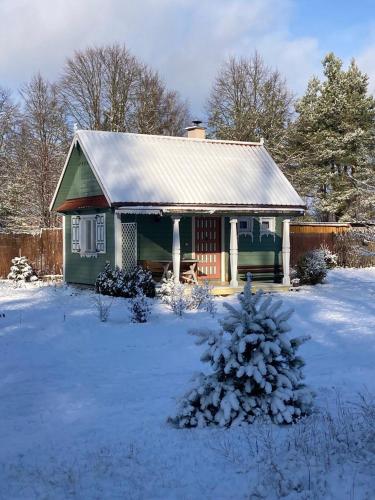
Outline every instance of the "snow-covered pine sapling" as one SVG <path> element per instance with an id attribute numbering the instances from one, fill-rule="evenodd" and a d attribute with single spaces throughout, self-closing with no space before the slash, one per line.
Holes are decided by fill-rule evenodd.
<path id="1" fill-rule="evenodd" d="M 136 291 L 136 295 L 129 300 L 129 305 L 131 320 L 134 323 L 146 323 L 151 315 L 151 301 L 145 294 L 142 288 L 139 287 Z"/>
<path id="2" fill-rule="evenodd" d="M 168 305 L 169 305 L 171 295 L 172 295 L 175 284 L 174 281 L 174 276 L 172 272 L 171 271 L 167 271 L 167 276 L 162 279 L 160 288 L 159 289 L 158 294 L 162 302 Z"/>
<path id="3" fill-rule="evenodd" d="M 172 310 L 177 316 L 182 317 L 185 311 L 191 308 L 191 298 L 187 292 L 186 285 L 179 283 L 174 285 L 172 293 L 170 299 L 169 305 Z"/>
<path id="4" fill-rule="evenodd" d="M 113 297 L 107 298 L 101 293 L 100 289 L 99 289 L 96 296 L 94 298 L 94 303 L 98 313 L 98 316 L 101 322 L 105 322 L 108 320 L 113 301 Z"/>
<path id="5" fill-rule="evenodd" d="M 201 309 L 207 311 L 210 315 L 214 316 L 216 312 L 216 305 L 214 297 L 212 292 L 213 290 L 213 286 L 209 284 L 208 280 L 205 280 L 202 285 L 196 285 L 192 288 L 191 295 L 191 308 L 196 309 Z"/>
<path id="6" fill-rule="evenodd" d="M 10 273 L 8 274 L 7 278 L 11 280 L 18 281 L 28 282 L 37 281 L 38 279 L 33 270 L 26 257 L 20 256 L 21 257 L 16 257 L 12 259 L 12 265 L 10 269 Z"/>
<path id="7" fill-rule="evenodd" d="M 208 374 L 201 373 L 194 380 L 192 387 L 180 402 L 176 415 L 168 420 L 177 427 L 201 427 L 209 425 L 229 426 L 246 422 L 251 423 L 258 417 L 266 417 L 278 424 L 294 422 L 311 411 L 313 400 L 313 392 L 302 383 L 304 361 L 297 353 L 298 348 L 308 337 L 289 338 L 287 333 L 290 329 L 287 321 L 292 314 L 292 310 L 280 311 L 282 300 L 274 302 L 271 296 L 266 297 L 261 290 L 252 296 L 251 280 L 249 275 L 243 294 L 239 296 L 240 309 L 226 303 L 227 314 L 221 322 L 220 331 L 200 330 L 192 332 L 199 337 L 197 343 L 209 346 L 200 359 L 211 365 L 212 371 Z"/>
<path id="8" fill-rule="evenodd" d="M 168 272 L 167 278 L 163 280 L 159 292 L 162 302 L 169 306 L 173 313 L 180 317 L 181 317 L 186 310 L 191 309 L 192 305 L 191 295 L 188 292 L 187 286 L 183 284 L 174 282 L 174 277 L 172 273 Z"/>

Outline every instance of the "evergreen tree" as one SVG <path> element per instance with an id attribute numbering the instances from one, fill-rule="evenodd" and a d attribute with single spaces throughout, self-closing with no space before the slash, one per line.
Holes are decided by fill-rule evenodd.
<path id="1" fill-rule="evenodd" d="M 342 68 L 342 61 L 330 52 L 323 61 L 324 81 L 312 77 L 309 83 L 305 95 L 301 98 L 296 107 L 298 118 L 289 130 L 289 143 L 292 156 L 296 159 L 294 165 L 290 165 L 287 171 L 300 194 L 311 199 L 317 216 L 323 220 L 359 220 L 374 216 L 374 193 L 365 192 L 364 186 L 369 185 L 374 176 L 375 114 L 375 99 L 368 94 L 368 77 L 359 70 L 353 59 L 346 71 Z"/>
<path id="2" fill-rule="evenodd" d="M 214 137 L 218 139 L 245 141 L 258 141 L 263 138 L 267 147 L 277 162 L 284 161 L 285 157 L 285 140 L 287 127 L 291 119 L 293 97 L 280 73 L 268 67 L 264 62 L 261 56 L 257 52 L 250 58 L 229 58 L 223 65 L 215 79 L 207 105 L 208 115 L 208 125 Z"/>
<path id="3" fill-rule="evenodd" d="M 228 304 L 224 304 L 229 314 L 221 321 L 222 330 L 218 332 L 199 330 L 193 333 L 199 336 L 198 343 L 208 343 L 208 348 L 202 356 L 202 361 L 210 363 L 213 372 L 206 374 L 201 373 L 196 380 L 194 386 L 181 401 L 176 416 L 168 421 L 179 427 L 193 427 L 211 425 L 229 426 L 243 422 L 253 422 L 257 416 L 269 417 L 275 423 L 290 423 L 310 412 L 312 404 L 312 392 L 302 384 L 304 360 L 297 355 L 297 349 L 308 337 L 288 338 L 287 333 L 290 329 L 287 321 L 293 311 L 279 311 L 282 301 L 272 302 L 272 296 L 266 298 L 261 291 L 252 296 L 250 275 L 243 293 L 240 297 L 240 310 Z"/>
<path id="4" fill-rule="evenodd" d="M 16 257 L 12 259 L 12 265 L 10 269 L 10 272 L 7 277 L 8 279 L 16 281 L 36 281 L 38 279 L 28 261 L 26 257 L 20 256 L 21 257 Z"/>

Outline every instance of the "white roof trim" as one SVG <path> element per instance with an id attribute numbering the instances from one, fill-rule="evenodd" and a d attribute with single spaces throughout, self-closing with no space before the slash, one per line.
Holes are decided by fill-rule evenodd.
<path id="1" fill-rule="evenodd" d="M 95 177 L 98 182 L 109 205 L 110 207 L 112 203 L 112 202 L 108 192 L 104 185 L 104 183 L 102 179 L 99 174 L 98 169 L 95 164 L 95 163 L 88 153 L 86 149 L 77 136 L 76 138 L 76 142 L 78 142 L 81 148 L 84 153 L 87 160 L 93 172 Z"/>
<path id="2" fill-rule="evenodd" d="M 51 211 L 52 211 L 58 192 L 68 164 L 74 145 L 75 147 L 75 143 L 74 138 L 70 146 L 67 157 L 65 161 L 63 169 L 59 178 L 59 180 L 53 196 L 53 198 L 50 204 L 49 209 Z"/>
<path id="3" fill-rule="evenodd" d="M 156 207 L 153 205 L 148 206 L 120 207 L 116 210 L 117 213 L 132 214 L 130 213 L 145 214 L 150 214 L 187 213 L 191 213 L 193 214 L 198 212 L 212 214 L 217 212 L 224 213 L 267 213 L 302 213 L 305 211 L 301 208 L 273 207 L 243 207 L 237 206 L 233 207 L 217 206 L 212 207 L 202 206 L 160 206 Z"/>
<path id="4" fill-rule="evenodd" d="M 116 213 L 125 214 L 129 214 L 158 215 L 162 215 L 162 209 L 151 208 L 137 207 L 130 207 L 126 208 L 121 208 L 117 210 L 115 210 Z"/>

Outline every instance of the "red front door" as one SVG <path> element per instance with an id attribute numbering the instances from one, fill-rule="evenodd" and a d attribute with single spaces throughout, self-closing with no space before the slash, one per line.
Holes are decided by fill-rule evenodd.
<path id="1" fill-rule="evenodd" d="M 195 254 L 198 261 L 198 277 L 205 279 L 221 279 L 221 217 L 195 217 Z"/>

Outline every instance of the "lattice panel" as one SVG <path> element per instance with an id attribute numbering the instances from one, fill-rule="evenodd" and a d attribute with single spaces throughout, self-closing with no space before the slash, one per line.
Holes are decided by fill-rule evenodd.
<path id="1" fill-rule="evenodd" d="M 130 271 L 136 267 L 137 263 L 137 223 L 122 223 L 122 266 L 125 271 Z"/>

